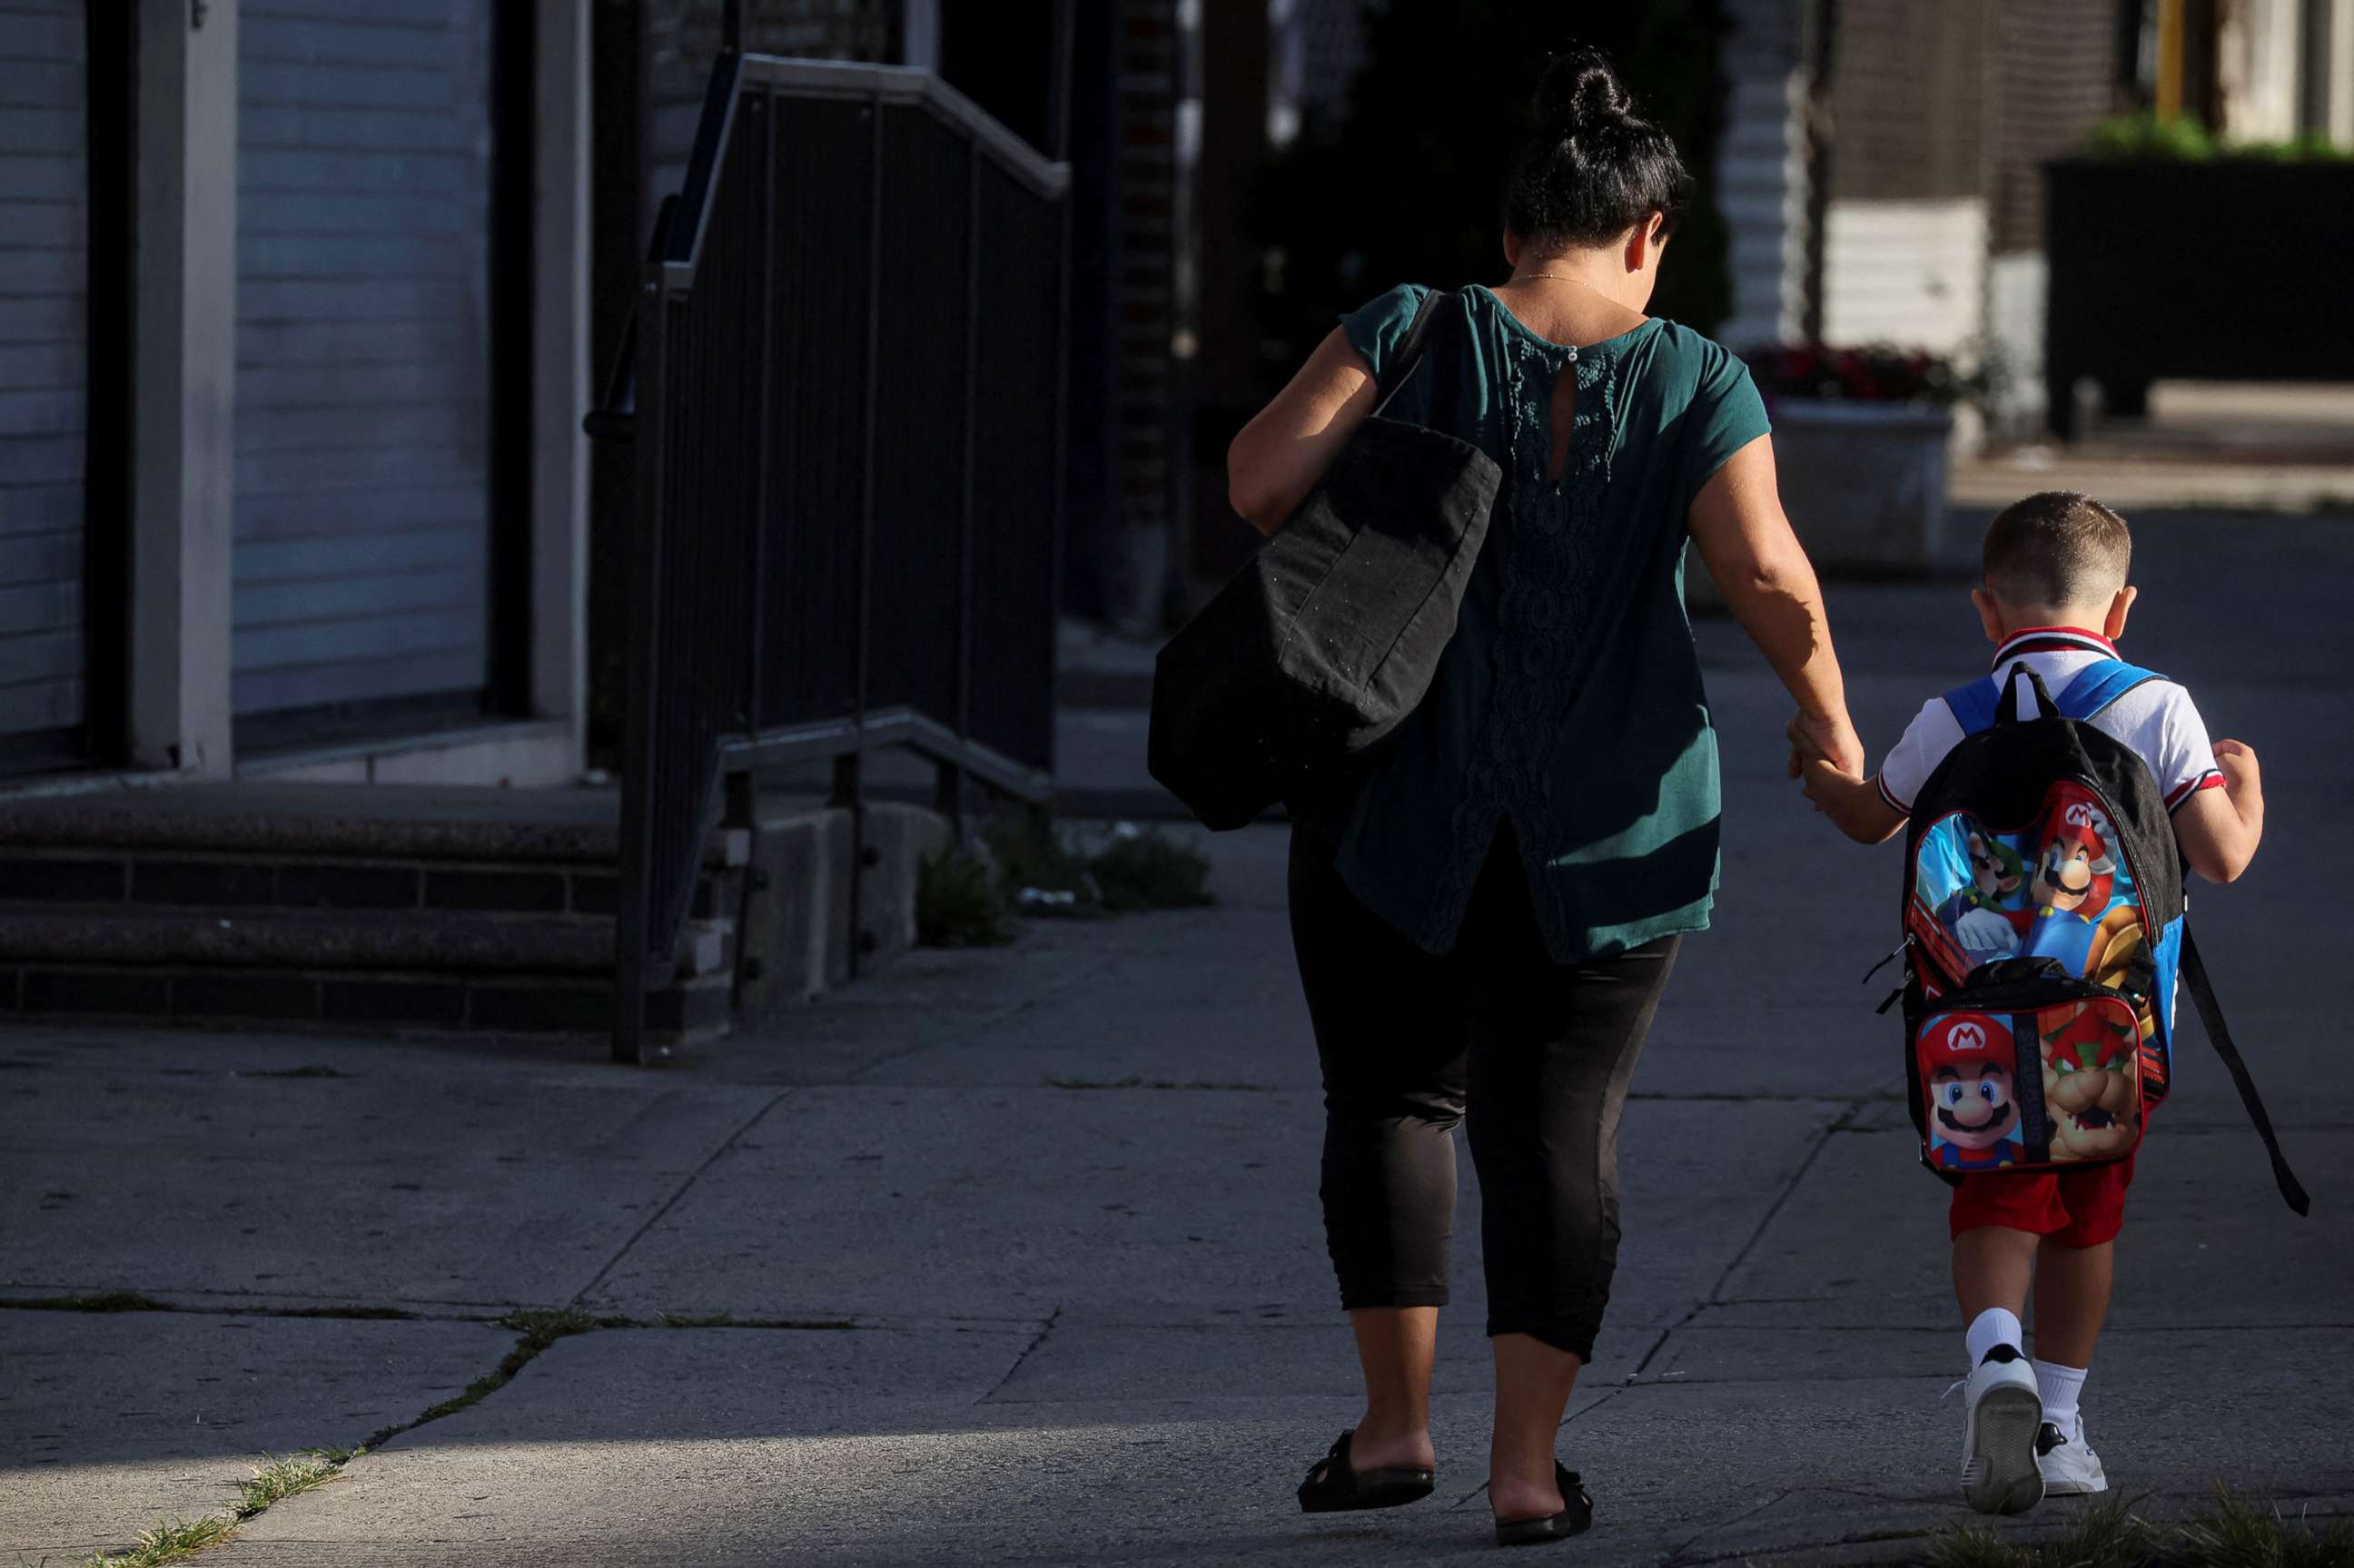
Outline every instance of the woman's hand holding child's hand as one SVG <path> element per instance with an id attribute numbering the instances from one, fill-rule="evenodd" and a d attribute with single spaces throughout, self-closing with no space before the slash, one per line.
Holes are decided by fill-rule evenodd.
<path id="1" fill-rule="evenodd" d="M 1850 720 L 1843 714 L 1831 718 L 1816 719 L 1801 712 L 1794 716 L 1785 730 L 1792 747 L 1787 765 L 1787 777 L 1800 779 L 1809 760 L 1820 760 L 1839 771 L 1861 779 L 1866 763 L 1865 751 Z"/>
<path id="2" fill-rule="evenodd" d="M 1844 716 L 1835 721 L 1812 720 L 1802 713 L 1791 719 L 1785 731 L 1791 747 L 1788 773 L 1801 781 L 1802 791 L 1819 813 L 1828 813 L 1843 833 L 1862 842 L 1879 842 L 1893 835 L 1903 824 L 1903 815 L 1889 806 L 1865 777 L 1866 757 L 1860 738 Z"/>

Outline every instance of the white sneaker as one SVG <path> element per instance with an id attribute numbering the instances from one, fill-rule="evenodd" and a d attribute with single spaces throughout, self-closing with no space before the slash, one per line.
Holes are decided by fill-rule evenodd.
<path id="1" fill-rule="evenodd" d="M 2047 1421 L 2040 1425 L 2036 1441 L 2037 1465 L 2042 1477 L 2046 1496 L 2081 1496 L 2104 1492 L 2109 1488 L 2100 1459 L 2084 1440 L 2080 1419 L 2077 1438 L 2073 1441 L 2062 1436 L 2055 1425 Z"/>
<path id="2" fill-rule="evenodd" d="M 1996 1345 L 1966 1379 L 1967 1419 L 1962 1479 L 1964 1498 L 1971 1509 L 1985 1513 L 2018 1514 L 2041 1502 L 2046 1488 L 2035 1450 L 2042 1410 L 2036 1379 L 2027 1358 L 2009 1345 Z"/>

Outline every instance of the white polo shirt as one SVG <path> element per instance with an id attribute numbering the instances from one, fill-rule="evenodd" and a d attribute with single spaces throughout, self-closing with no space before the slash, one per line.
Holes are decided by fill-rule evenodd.
<path id="1" fill-rule="evenodd" d="M 2205 725 L 2185 688 L 2170 681 L 2154 679 L 2127 691 L 2090 720 L 2092 725 L 2132 748 L 2151 770 L 2170 812 L 2199 790 L 2223 785 Z M 1965 733 L 1942 696 L 1928 701 L 1885 758 L 1875 782 L 1890 806 L 1909 816 L 1919 789 Z M 2034 628 L 2016 633 L 1999 648 L 1992 664 L 2000 673 L 2022 664 L 2038 674 L 2055 699 L 2082 671 L 2099 661 L 2119 657 L 2113 644 L 2096 633 L 2073 628 Z M 2038 705 L 2030 685 L 2019 686 L 2020 717 L 2032 717 Z"/>

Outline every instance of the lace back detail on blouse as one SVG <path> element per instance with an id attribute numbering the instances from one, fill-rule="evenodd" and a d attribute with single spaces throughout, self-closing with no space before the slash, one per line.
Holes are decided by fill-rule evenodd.
<path id="1" fill-rule="evenodd" d="M 1608 346 L 1547 345 L 1522 333 L 1506 333 L 1503 346 L 1510 376 L 1502 413 L 1511 461 L 1508 485 L 1491 521 L 1486 549 L 1503 552 L 1501 593 L 1491 663 L 1493 684 L 1450 824 L 1451 846 L 1425 917 L 1424 945 L 1441 948 L 1459 927 L 1500 823 L 1512 820 L 1537 921 L 1556 951 L 1569 937 L 1564 912 L 1526 858 L 1562 838 L 1545 788 L 1546 763 L 1581 662 L 1582 645 L 1572 608 L 1589 602 L 1615 429 L 1615 355 Z M 1551 478 L 1552 399 L 1564 367 L 1574 369 L 1575 392 L 1570 436 L 1559 479 Z"/>

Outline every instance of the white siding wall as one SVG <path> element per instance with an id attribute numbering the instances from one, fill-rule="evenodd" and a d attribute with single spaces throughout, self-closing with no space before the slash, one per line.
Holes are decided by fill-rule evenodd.
<path id="1" fill-rule="evenodd" d="M 82 623 L 88 170 L 85 37 L 82 0 L 0 0 L 0 736 L 72 727 L 83 720 Z"/>
<path id="2" fill-rule="evenodd" d="M 1989 265 L 1988 334 L 1999 356 L 2004 376 L 1995 417 L 2008 433 L 2028 438 L 2041 430 L 2046 400 L 2042 377 L 2044 318 L 2048 282 L 2047 259 L 2041 251 L 2023 251 L 1994 256 Z"/>
<path id="3" fill-rule="evenodd" d="M 1826 217 L 1824 257 L 1824 336 L 1837 345 L 1883 342 L 1949 354 L 1973 348 L 1982 333 L 1987 286 L 1987 211 L 1982 199 L 1839 201 L 1830 204 Z"/>
<path id="4" fill-rule="evenodd" d="M 1795 339 L 1802 330 L 1805 305 L 1808 184 L 1802 116 L 1808 82 L 1799 62 L 1799 0 L 1734 0 L 1729 7 L 1734 24 L 1721 55 L 1730 83 L 1726 126 L 1719 153 L 1717 201 L 1727 226 L 1733 307 L 1718 335 L 1735 349 Z"/>

